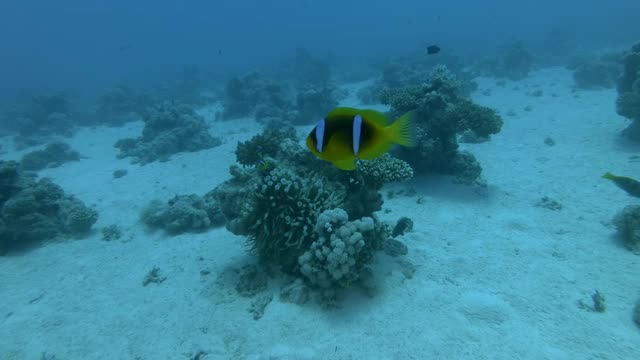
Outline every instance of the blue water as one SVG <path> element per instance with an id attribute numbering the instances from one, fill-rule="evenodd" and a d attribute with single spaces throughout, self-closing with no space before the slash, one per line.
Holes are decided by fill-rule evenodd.
<path id="1" fill-rule="evenodd" d="M 0 4 L 2 17 L 0 34 L 3 47 L 1 74 L 3 91 L 19 88 L 74 89 L 98 89 L 123 81 L 156 81 L 174 76 L 184 66 L 196 65 L 204 71 L 224 76 L 275 63 L 287 56 L 297 47 L 304 47 L 321 57 L 330 54 L 339 60 L 354 58 L 360 61 L 388 58 L 421 48 L 429 43 L 439 43 L 459 55 L 477 56 L 490 53 L 506 41 L 514 39 L 525 40 L 537 50 L 549 32 L 555 29 L 568 32 L 574 45 L 591 49 L 614 45 L 623 46 L 638 37 L 637 3 L 631 0 L 618 1 L 614 4 L 604 1 L 548 1 L 532 3 L 497 1 L 458 1 L 447 4 L 434 4 L 427 2 L 404 2 L 400 5 L 380 0 L 363 2 L 353 1 L 193 1 L 186 5 L 168 1 L 109 2 L 71 1 L 53 5 L 44 1 L 19 1 L 7 0 Z"/>
<path id="2" fill-rule="evenodd" d="M 150 1 L 2 1 L 0 8 L 0 359 L 640 359 L 640 214 L 640 161 L 640 1 L 606 1 L 471 2 L 290 0 Z M 413 120 L 403 141 L 391 124 L 405 114 Z M 629 179 L 602 179 L 606 171 Z M 426 50 L 434 44 L 440 49 L 433 55 Z"/>

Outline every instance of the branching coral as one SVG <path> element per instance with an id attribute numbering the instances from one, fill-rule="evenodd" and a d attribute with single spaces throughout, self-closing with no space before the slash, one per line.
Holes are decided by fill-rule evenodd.
<path id="1" fill-rule="evenodd" d="M 193 152 L 214 147 L 221 144 L 221 140 L 210 135 L 204 119 L 188 106 L 171 103 L 164 103 L 152 109 L 144 117 L 145 126 L 141 137 L 134 139 L 120 139 L 114 146 L 120 149 L 119 158 L 133 156 L 135 162 L 144 164 L 158 160 L 167 160 L 171 155 L 181 152 Z"/>
<path id="2" fill-rule="evenodd" d="M 365 181 L 379 189 L 385 183 L 405 181 L 413 177 L 414 173 L 410 165 L 406 162 L 400 159 L 394 157 L 389 154 L 385 154 L 372 160 L 362 160 L 358 162 L 358 170 L 365 177 Z"/>

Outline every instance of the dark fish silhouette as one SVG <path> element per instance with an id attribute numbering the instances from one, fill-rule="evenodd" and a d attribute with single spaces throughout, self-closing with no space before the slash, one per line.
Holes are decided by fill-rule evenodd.
<path id="1" fill-rule="evenodd" d="M 426 53 L 427 55 L 431 55 L 439 53 L 441 49 L 440 48 L 439 46 L 435 45 L 431 45 L 426 48 Z"/>
<path id="2" fill-rule="evenodd" d="M 601 176 L 606 179 L 611 180 L 620 188 L 626 191 L 630 195 L 636 197 L 640 197 L 640 182 L 631 178 L 627 177 L 619 176 L 614 175 L 609 172 L 608 171 L 605 175 Z"/>

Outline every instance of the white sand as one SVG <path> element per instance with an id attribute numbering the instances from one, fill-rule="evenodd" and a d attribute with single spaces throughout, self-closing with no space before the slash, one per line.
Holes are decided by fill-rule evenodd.
<path id="1" fill-rule="evenodd" d="M 0 257 L 0 359 L 38 359 L 44 351 L 59 359 L 188 359 L 201 350 L 209 353 L 202 359 L 640 359 L 640 331 L 631 320 L 632 305 L 640 298 L 640 258 L 621 246 L 610 223 L 612 215 L 635 200 L 600 176 L 606 171 L 638 177 L 638 163 L 629 163 L 627 157 L 640 151 L 620 140 L 619 131 L 628 123 L 614 113 L 615 90 L 571 92 L 572 78 L 563 68 L 538 71 L 524 82 L 495 86 L 495 80 L 480 79 L 480 90 L 492 88 L 492 95 L 473 94 L 477 102 L 498 109 L 505 117 L 504 129 L 488 143 L 462 145 L 478 157 L 489 185 L 485 192 L 451 184 L 447 177 L 417 178 L 409 184 L 393 185 L 390 189 L 416 188 L 417 195 L 388 198 L 379 217 L 390 222 L 409 215 L 415 222 L 415 231 L 404 237 L 410 250 L 406 259 L 418 267 L 412 279 L 404 279 L 397 261 L 382 255 L 374 261 L 381 288 L 377 297 L 369 298 L 356 291 L 349 293 L 341 309 L 327 312 L 312 304 L 300 306 L 278 301 L 278 283 L 272 280 L 270 290 L 276 295 L 261 320 L 255 321 L 247 310 L 252 301 L 217 283 L 215 275 L 253 260 L 245 253 L 243 240 L 222 229 L 173 237 L 146 232 L 138 222 L 138 210 L 153 198 L 166 199 L 176 194 L 205 193 L 227 178 L 236 142 L 251 137 L 257 130 L 250 120 L 212 123 L 215 133 L 224 137 L 225 144 L 212 150 L 176 155 L 168 162 L 138 166 L 116 158 L 112 145 L 118 138 L 136 136 L 143 126 L 139 122 L 122 128 L 80 130 L 69 143 L 87 159 L 41 172 L 100 212 L 97 228 L 117 223 L 126 233 L 121 241 L 104 242 L 98 230 L 87 239 L 47 244 L 23 254 Z M 576 306 L 579 300 L 589 303 L 595 288 L 606 296 L 606 313 L 589 312 Z M 143 276 L 155 265 L 168 280 L 142 287 Z M 545 195 L 563 204 L 562 211 L 553 211 L 533 205 Z M 122 179 L 112 179 L 111 172 L 122 167 L 130 172 Z M 545 93 L 542 97 L 527 96 L 526 92 L 539 88 Z M 555 147 L 543 144 L 547 135 L 556 141 Z M 9 152 L 4 158 L 16 158 L 21 154 Z M 345 105 L 358 105 L 352 96 Z M 512 109 L 517 116 L 505 115 Z"/>

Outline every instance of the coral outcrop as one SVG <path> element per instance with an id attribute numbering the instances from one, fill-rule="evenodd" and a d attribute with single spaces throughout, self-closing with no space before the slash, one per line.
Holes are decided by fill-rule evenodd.
<path id="1" fill-rule="evenodd" d="M 461 68 L 456 58 L 448 57 L 445 58 L 439 57 L 436 63 L 426 60 L 422 56 L 419 60 L 407 60 L 390 63 L 385 65 L 382 69 L 380 78 L 375 81 L 373 85 L 360 89 L 358 96 L 363 103 L 368 104 L 380 103 L 387 92 L 394 91 L 408 87 L 419 86 L 430 81 L 433 70 L 445 64 L 449 70 L 455 73 L 456 88 L 458 89 L 458 95 L 462 97 L 468 97 L 472 91 L 476 90 L 478 85 L 472 78 L 470 73 Z"/>
<path id="2" fill-rule="evenodd" d="M 526 78 L 533 67 L 534 59 L 533 55 L 527 50 L 522 41 L 512 41 L 502 46 L 502 50 L 499 56 L 495 57 L 489 57 L 481 59 L 473 66 L 473 72 L 478 76 L 482 76 L 498 78 L 506 78 L 510 80 L 517 81 Z"/>
<path id="3" fill-rule="evenodd" d="M 620 54 L 609 54 L 595 58 L 591 58 L 583 60 L 569 66 L 573 71 L 573 75 L 575 83 L 578 88 L 585 89 L 611 88 L 615 87 L 617 80 L 622 72 L 621 59 Z"/>
<path id="4" fill-rule="evenodd" d="M 623 63 L 623 72 L 617 84 L 618 96 L 616 104 L 618 114 L 631 120 L 631 124 L 623 131 L 623 135 L 636 142 L 640 142 L 640 44 L 637 44 L 625 55 Z"/>
<path id="5" fill-rule="evenodd" d="M 71 196 L 65 194 L 59 186 L 47 179 L 37 179 L 21 172 L 19 163 L 12 161 L 0 161 L 0 253 L 24 248 L 44 240 L 58 238 L 81 237 L 90 231 L 92 226 L 97 220 L 98 215 L 96 211 L 85 206 L 83 202 Z"/>
<path id="6" fill-rule="evenodd" d="M 44 149 L 31 152 L 24 155 L 21 161 L 22 167 L 24 170 L 35 171 L 41 170 L 45 168 L 51 168 L 58 167 L 67 162 L 76 161 L 80 161 L 80 154 L 74 150 L 72 150 L 68 144 L 63 142 L 55 142 L 47 145 Z"/>
<path id="7" fill-rule="evenodd" d="M 147 93 L 141 92 L 126 86 L 118 86 L 106 92 L 99 97 L 95 116 L 97 123 L 115 126 L 119 126 L 129 121 L 133 121 L 145 115 L 148 108 L 152 107 L 154 103 L 153 97 Z"/>
<path id="8" fill-rule="evenodd" d="M 148 204 L 142 211 L 140 216 L 143 223 L 152 229 L 162 229 L 171 235 L 176 235 L 187 232 L 198 232 L 205 231 L 211 227 L 223 225 L 224 219 L 217 204 L 211 196 L 206 196 L 202 197 L 195 194 L 188 195 L 178 195 L 166 202 L 155 200 Z"/>
<path id="9" fill-rule="evenodd" d="M 238 143 L 235 153 L 236 155 L 237 162 L 244 166 L 256 166 L 262 162 L 266 157 L 275 157 L 280 150 L 281 141 L 295 137 L 295 129 L 290 127 L 283 130 L 269 129 L 271 128 L 266 129 L 261 133 L 256 135 L 247 141 Z"/>
<path id="10" fill-rule="evenodd" d="M 229 81 L 225 88 L 223 100 L 224 109 L 217 117 L 222 120 L 227 120 L 240 117 L 253 116 L 259 122 L 267 124 L 275 121 L 290 124 L 309 124 L 314 123 L 331 110 L 337 106 L 341 93 L 334 84 L 316 77 L 321 75 L 308 74 L 305 67 L 314 65 L 306 64 L 299 69 L 301 79 L 296 83 L 295 90 L 291 90 L 286 86 L 264 78 L 255 72 L 240 78 L 235 78 Z"/>
<path id="11" fill-rule="evenodd" d="M 505 76 L 511 80 L 520 80 L 527 77 L 532 68 L 533 62 L 533 57 L 520 40 L 506 45 L 502 60 L 502 69 L 504 72 Z"/>
<path id="12" fill-rule="evenodd" d="M 625 244 L 631 251 L 640 254 L 640 206 L 636 205 L 628 205 L 614 217 L 613 222 Z"/>
<path id="13" fill-rule="evenodd" d="M 314 228 L 317 238 L 310 246 L 298 259 L 301 273 L 314 285 L 324 288 L 347 287 L 359 280 L 364 266 L 369 262 L 374 251 L 380 249 L 387 236 L 385 229 L 377 227 L 372 217 L 366 217 L 352 221 L 348 221 L 348 214 L 342 209 L 337 208 L 325 211 L 319 215 Z"/>
<path id="14" fill-rule="evenodd" d="M 390 231 L 378 220 L 374 213 L 381 209 L 382 201 L 379 191 L 386 181 L 405 180 L 413 174 L 408 164 L 387 156 L 380 160 L 360 164 L 361 168 L 353 172 L 344 172 L 316 158 L 308 151 L 300 146 L 294 132 L 267 131 L 238 146 L 238 161 L 246 167 L 232 166 L 231 171 L 232 178 L 212 191 L 226 220 L 226 227 L 235 234 L 246 236 L 251 250 L 261 262 L 303 279 L 315 287 L 337 289 L 357 284 L 368 267 L 373 254 L 382 248 Z M 263 157 L 250 157 L 250 149 L 265 149 Z"/>
<path id="15" fill-rule="evenodd" d="M 487 137 L 500 131 L 503 122 L 500 116 L 492 109 L 478 105 L 458 95 L 457 80 L 444 66 L 434 69 L 429 82 L 422 85 L 385 92 L 383 102 L 390 105 L 392 119 L 413 110 L 416 121 L 417 148 L 398 149 L 399 158 L 407 161 L 417 173 L 440 173 L 453 175 L 456 181 L 465 184 L 473 184 L 481 176 L 481 167 L 472 154 L 459 151 L 457 137 L 465 131 L 470 131 L 480 137 Z"/>
<path id="16" fill-rule="evenodd" d="M 299 87 L 296 96 L 296 114 L 293 120 L 294 125 L 313 124 L 322 118 L 330 111 L 338 105 L 339 93 L 335 85 L 331 84 L 309 86 Z"/>
<path id="17" fill-rule="evenodd" d="M 208 131 L 208 127 L 203 118 L 187 105 L 166 102 L 149 110 L 144 117 L 145 126 L 141 137 L 122 139 L 116 142 L 115 147 L 119 148 L 118 158 L 132 157 L 134 163 L 146 164 L 155 161 L 166 161 L 173 155 L 180 152 L 194 152 L 218 146 L 222 143 L 220 139 L 212 136 Z"/>
<path id="18" fill-rule="evenodd" d="M 283 117 L 288 118 L 292 107 L 289 97 L 284 88 L 272 81 L 262 77 L 257 73 L 252 73 L 243 77 L 231 79 L 225 86 L 223 100 L 224 110 L 218 115 L 219 119 L 224 120 L 255 115 L 259 119 L 274 117 L 282 118 Z"/>
<path id="19" fill-rule="evenodd" d="M 29 137 L 46 134 L 69 134 L 73 126 L 71 106 L 66 95 L 62 93 L 54 93 L 52 94 L 35 96 L 26 104 L 19 114 L 17 119 L 15 119 L 19 127 L 19 131 L 20 135 Z"/>

